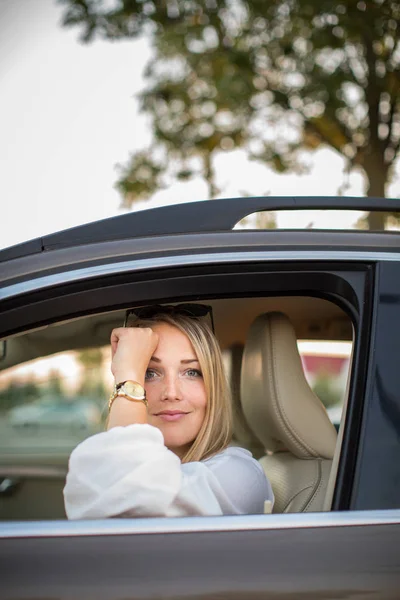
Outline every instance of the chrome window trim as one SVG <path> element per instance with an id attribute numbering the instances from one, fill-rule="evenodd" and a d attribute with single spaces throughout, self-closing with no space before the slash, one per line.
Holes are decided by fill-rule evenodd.
<path id="1" fill-rule="evenodd" d="M 14 466 L 0 465 L 0 478 L 17 478 L 22 477 L 27 478 L 31 477 L 32 478 L 65 478 L 68 469 L 55 466 L 36 466 L 26 465 L 22 466 L 16 465 Z"/>
<path id="2" fill-rule="evenodd" d="M 40 277 L 7 286 L 0 289 L 0 300 L 5 300 L 23 294 L 37 291 L 61 284 L 68 283 L 125 272 L 139 272 L 145 270 L 153 270 L 168 267 L 177 267 L 208 264 L 214 264 L 240 262 L 269 262 L 292 261 L 330 261 L 339 260 L 348 262 L 357 261 L 375 262 L 380 261 L 400 261 L 400 253 L 371 252 L 327 251 L 267 251 L 217 252 L 213 253 L 170 256 L 142 259 L 133 259 L 126 261 L 77 269 Z"/>
<path id="3" fill-rule="evenodd" d="M 215 532 L 262 531 L 283 529 L 306 528 L 322 528 L 400 524 L 400 509 L 387 510 L 311 513 L 264 515 L 209 517 L 161 518 L 118 519 L 83 521 L 69 521 L 3 522 L 0 527 L 0 539 L 43 537 L 64 537 L 149 534 Z"/>

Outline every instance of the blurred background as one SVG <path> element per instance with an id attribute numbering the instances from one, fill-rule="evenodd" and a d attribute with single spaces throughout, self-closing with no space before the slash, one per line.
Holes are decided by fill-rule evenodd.
<path id="1" fill-rule="evenodd" d="M 381 0 L 320 0 L 241 1 L 237 0 L 0 0 L 0 134 L 1 247 L 96 219 L 163 204 L 244 195 L 362 195 L 398 197 L 400 189 L 399 153 L 400 133 L 400 2 Z M 259 216 L 244 225 L 248 226 L 361 227 L 397 227 L 397 220 L 376 213 L 371 217 L 347 212 L 337 215 L 310 213 Z"/>
<path id="2" fill-rule="evenodd" d="M 2 210 L 0 248 L 101 218 L 165 204 L 239 196 L 294 195 L 399 197 L 400 185 L 400 2 L 383 0 L 83 0 L 0 0 L 0 194 Z M 13 428 L 26 428 L 34 434 L 38 423 L 51 425 L 60 420 L 61 398 L 70 406 L 68 426 L 85 436 L 87 429 L 100 427 L 104 399 L 111 384 L 104 368 L 108 350 L 89 349 L 85 352 L 49 358 L 4 374 L 0 386 L 3 406 L 9 410 Z M 260 214 L 241 223 L 242 227 L 399 228 L 397 214 L 304 211 Z M 304 340 L 300 349 L 308 378 L 328 408 L 340 404 L 344 391 L 351 347 L 312 347 Z M 32 414 L 19 410 L 17 399 L 22 397 L 36 406 Z M 70 397 L 81 398 L 79 414 L 73 413 Z"/>

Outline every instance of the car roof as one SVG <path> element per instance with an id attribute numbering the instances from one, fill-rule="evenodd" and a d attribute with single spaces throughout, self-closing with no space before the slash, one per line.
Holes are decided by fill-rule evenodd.
<path id="1" fill-rule="evenodd" d="M 230 232 L 238 222 L 250 214 L 261 211 L 322 209 L 353 210 L 400 211 L 400 199 L 343 197 L 324 197 L 271 197 L 231 198 L 178 204 L 128 213 L 82 225 L 34 239 L 5 249 L 0 252 L 0 262 L 40 253 L 45 251 L 101 242 L 145 237 L 195 233 Z"/>

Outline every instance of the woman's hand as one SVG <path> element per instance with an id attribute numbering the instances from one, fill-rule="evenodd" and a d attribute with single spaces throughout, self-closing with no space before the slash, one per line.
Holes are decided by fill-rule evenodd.
<path id="1" fill-rule="evenodd" d="M 112 331 L 111 338 L 111 346 L 112 356 L 111 371 L 114 376 L 116 384 L 128 380 L 134 380 L 144 386 L 145 375 L 149 362 L 158 344 L 159 336 L 150 328 L 117 328 Z"/>

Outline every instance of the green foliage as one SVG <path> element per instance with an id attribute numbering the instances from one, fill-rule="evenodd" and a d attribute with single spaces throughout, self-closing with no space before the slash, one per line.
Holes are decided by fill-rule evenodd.
<path id="1" fill-rule="evenodd" d="M 64 395 L 63 382 L 62 377 L 57 370 L 52 370 L 49 374 L 46 386 L 42 389 L 42 393 L 52 395 L 50 396 L 60 397 Z"/>
<path id="2" fill-rule="evenodd" d="M 76 357 L 78 362 L 82 365 L 85 370 L 89 371 L 92 369 L 101 369 L 103 362 L 103 354 L 101 348 L 88 348 L 77 353 Z"/>
<path id="3" fill-rule="evenodd" d="M 316 377 L 312 387 L 314 392 L 319 398 L 326 408 L 334 406 L 341 402 L 341 393 L 334 384 L 331 377 L 328 375 L 321 373 Z"/>
<path id="4" fill-rule="evenodd" d="M 118 185 L 127 206 L 150 195 L 164 183 L 163 175 L 175 164 L 177 173 L 202 174 L 209 183 L 210 196 L 216 192 L 213 162 L 216 153 L 243 147 L 249 156 L 271 166 L 280 172 L 302 168 L 299 150 L 316 150 L 322 143 L 341 153 L 349 169 L 357 166 L 365 171 L 368 195 L 383 196 L 400 148 L 400 2 L 387 0 L 319 0 L 252 0 L 190 0 L 58 0 L 64 7 L 64 25 L 81 27 L 81 40 L 88 42 L 97 37 L 114 40 L 149 35 L 154 51 L 145 74 L 147 85 L 140 97 L 142 110 L 150 117 L 153 128 L 153 144 L 132 158 L 123 170 Z"/>
<path id="5" fill-rule="evenodd" d="M 132 156 L 127 166 L 119 166 L 120 173 L 120 177 L 117 184 L 117 188 L 121 193 L 123 200 L 123 206 L 128 208 L 135 202 L 141 200 L 146 199 L 164 186 L 162 176 L 166 170 L 166 165 L 161 163 L 157 163 L 149 151 L 142 151 Z"/>
<path id="6" fill-rule="evenodd" d="M 0 412 L 7 411 L 12 408 L 19 405 L 32 403 L 40 398 L 42 393 L 41 387 L 33 381 L 29 381 L 21 383 L 16 381 L 11 381 L 8 386 L 1 390 L 0 391 Z"/>
<path id="7" fill-rule="evenodd" d="M 101 348 L 89 348 L 79 352 L 77 355 L 77 359 L 83 368 L 83 372 L 80 385 L 77 391 L 77 395 L 90 398 L 103 406 L 107 394 L 103 380 L 103 375 L 102 371 L 103 365 L 103 354 Z"/>
<path id="8" fill-rule="evenodd" d="M 81 364 L 83 368 L 83 374 L 80 385 L 76 392 L 73 396 L 65 390 L 63 379 L 60 373 L 56 370 L 51 371 L 46 381 L 39 383 L 34 378 L 27 381 L 11 380 L 7 386 L 0 390 L 0 412 L 6 412 L 18 406 L 25 406 L 38 401 L 45 400 L 60 402 L 71 401 L 75 398 L 89 398 L 95 401 L 102 407 L 108 394 L 104 384 L 102 371 L 103 365 L 103 354 L 101 349 L 93 348 L 81 351 L 77 355 L 77 359 Z"/>
<path id="9" fill-rule="evenodd" d="M 244 228 L 265 229 L 276 229 L 277 227 L 276 216 L 274 212 L 260 211 L 255 216 L 251 215 L 244 218 L 237 224 Z"/>
<path id="10" fill-rule="evenodd" d="M 9 384 L 0 391 L 0 412 L 8 410 L 17 406 L 28 405 L 46 397 L 55 398 L 62 398 L 64 395 L 63 383 L 61 375 L 56 369 L 50 372 L 48 379 L 44 385 L 38 382 L 33 379 L 26 381 L 11 380 Z"/>

